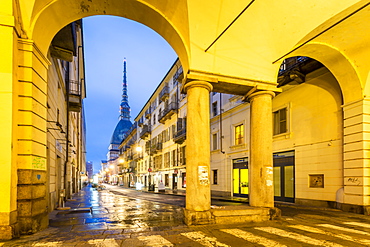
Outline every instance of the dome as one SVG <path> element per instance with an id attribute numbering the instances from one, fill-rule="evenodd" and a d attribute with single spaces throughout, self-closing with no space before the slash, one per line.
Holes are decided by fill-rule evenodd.
<path id="1" fill-rule="evenodd" d="M 120 119 L 113 133 L 110 143 L 113 144 L 117 144 L 119 145 L 122 141 L 127 133 L 130 129 L 132 125 L 131 121 L 122 119 Z"/>

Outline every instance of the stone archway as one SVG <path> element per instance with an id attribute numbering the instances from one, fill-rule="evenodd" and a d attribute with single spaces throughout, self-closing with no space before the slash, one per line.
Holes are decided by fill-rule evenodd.
<path id="1" fill-rule="evenodd" d="M 112 15 L 127 18 L 138 22 L 151 28 L 164 38 L 172 47 L 178 55 L 185 70 L 188 67 L 189 45 L 189 40 L 187 14 L 187 5 L 185 1 L 181 1 L 161 3 L 150 3 L 150 1 L 144 2 L 134 0 L 122 1 L 118 0 L 104 1 L 72 1 L 60 0 L 49 3 L 42 0 L 36 0 L 31 17 L 30 28 L 30 37 L 35 43 L 42 54 L 46 54 L 52 39 L 59 30 L 68 24 L 76 20 L 86 17 L 96 15 Z"/>
<path id="2" fill-rule="evenodd" d="M 221 2 L 190 0 L 168 1 L 146 0 L 141 1 L 133 0 L 38 0 L 20 1 L 6 0 L 1 2 L 2 16 L 0 23 L 0 30 L 2 59 L 0 69 L 0 77 L 3 85 L 0 90 L 3 108 L 1 112 L 2 162 L 9 165 L 1 167 L 1 181 L 6 181 L 6 190 L 0 194 L 4 202 L 0 207 L 7 236 L 13 235 L 11 227 L 16 224 L 17 204 L 17 169 L 30 169 L 31 176 L 42 175 L 32 173 L 32 164 L 44 166 L 46 154 L 46 139 L 45 130 L 47 74 L 49 62 L 46 56 L 51 40 L 58 31 L 69 23 L 84 17 L 95 15 L 115 15 L 137 21 L 151 28 L 161 35 L 176 51 L 184 68 L 187 82 L 202 82 L 187 88 L 193 92 L 200 91 L 204 96 L 209 87 L 215 91 L 248 96 L 264 109 L 271 97 L 270 91 L 276 91 L 276 73 L 278 65 L 272 61 L 285 56 L 309 56 L 323 63 L 335 75 L 341 86 L 345 100 L 344 110 L 345 122 L 344 132 L 349 142 L 345 144 L 345 168 L 356 167 L 357 174 L 362 172 L 368 161 L 365 148 L 368 138 L 360 131 L 360 136 L 356 135 L 358 129 L 362 130 L 368 128 L 364 118 L 370 114 L 367 110 L 369 103 L 364 90 L 367 86 L 369 66 L 368 60 L 370 35 L 366 35 L 370 25 L 368 21 L 368 1 L 337 2 L 328 1 L 302 8 L 297 1 L 289 0 L 283 6 L 280 2 L 253 1 L 253 5 L 240 1 Z M 360 205 L 370 204 L 370 197 L 357 193 L 348 196 L 348 200 Z M 358 188 L 349 184 L 347 188 L 358 191 L 365 188 L 364 176 L 357 176 L 363 183 Z M 26 126 L 23 131 L 18 131 L 20 123 Z M 267 91 L 263 95 L 254 91 Z M 289 53 L 297 43 L 298 48 Z"/>
<path id="3" fill-rule="evenodd" d="M 369 186 L 366 176 L 366 168 L 369 158 L 366 152 L 366 145 L 369 141 L 369 139 L 364 131 L 367 127 L 366 116 L 370 114 L 368 106 L 370 101 L 367 95 L 367 74 L 360 71 L 364 68 L 359 69 L 356 64 L 357 54 L 345 54 L 346 47 L 333 47 L 332 45 L 319 42 L 309 42 L 301 47 L 296 51 L 292 52 L 291 55 L 306 56 L 313 58 L 322 63 L 331 72 L 338 82 L 340 87 L 343 99 L 342 111 L 343 141 L 342 145 L 343 161 L 342 167 L 343 171 L 343 188 L 338 190 L 337 195 L 336 207 L 343 210 L 366 214 L 369 210 L 370 200 L 368 194 L 363 192 L 365 187 Z"/>

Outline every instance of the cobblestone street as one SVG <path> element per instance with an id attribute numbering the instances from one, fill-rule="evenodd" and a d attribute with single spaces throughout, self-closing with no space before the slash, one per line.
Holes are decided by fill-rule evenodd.
<path id="1" fill-rule="evenodd" d="M 193 226 L 189 227 L 183 224 L 183 215 L 182 207 L 133 197 L 138 192 L 128 189 L 124 189 L 128 195 L 113 193 L 113 187 L 108 186 L 108 189 L 99 191 L 88 187 L 74 195 L 73 199 L 68 201 L 66 206 L 70 206 L 72 210 L 55 210 L 50 215 L 50 226 L 41 232 L 31 235 L 23 236 L 19 239 L 4 242 L 0 242 L 0 246 L 154 246 L 306 246 L 370 246 L 370 221 L 368 216 L 343 212 L 336 210 L 327 210 L 316 208 L 300 207 L 290 204 L 278 206 L 282 209 L 283 217 L 279 220 L 266 222 L 231 225 L 215 225 Z"/>

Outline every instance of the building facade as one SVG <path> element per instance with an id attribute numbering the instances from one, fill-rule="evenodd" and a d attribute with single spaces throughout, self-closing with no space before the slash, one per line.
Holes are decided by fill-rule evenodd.
<path id="1" fill-rule="evenodd" d="M 318 62 L 306 57 L 299 57 L 285 61 L 285 63 L 291 63 L 289 68 L 284 68 L 284 64 L 280 72 L 280 87 L 283 91 L 272 100 L 273 126 L 273 157 L 274 193 L 275 201 L 282 201 L 321 206 L 339 208 L 359 212 L 363 212 L 361 207 L 346 204 L 343 200 L 343 139 L 342 132 L 343 128 L 342 97 L 339 85 L 330 71 Z M 250 192 L 249 183 L 250 133 L 254 131 L 250 124 L 250 103 L 243 101 L 243 96 L 216 93 L 211 96 L 211 172 L 212 194 L 219 195 L 248 197 Z"/>
<path id="2" fill-rule="evenodd" d="M 279 74 L 279 87 L 283 90 L 272 99 L 273 163 L 273 178 L 274 200 L 302 204 L 337 208 L 362 213 L 363 209 L 343 202 L 343 159 L 342 114 L 341 109 L 342 97 L 339 85 L 330 71 L 323 65 L 315 60 L 305 57 L 295 57 L 284 61 Z M 186 137 L 187 96 L 180 92 L 181 84 L 177 79 L 182 72 L 181 64 L 177 60 L 171 68 L 135 119 L 135 124 L 120 146 L 120 162 L 116 162 L 124 178 L 120 184 L 124 186 L 133 187 L 138 183 L 153 190 L 186 190 L 186 161 L 185 157 Z M 228 197 L 249 197 L 250 185 L 249 161 L 250 157 L 250 134 L 255 130 L 251 127 L 250 110 L 250 103 L 242 96 L 212 92 L 210 96 L 210 147 L 211 163 L 209 176 L 212 195 Z"/>
<path id="3" fill-rule="evenodd" d="M 162 190 L 166 189 L 183 190 L 186 188 L 186 160 L 185 156 L 186 144 L 185 140 L 186 132 L 186 96 L 181 93 L 181 83 L 178 76 L 182 75 L 182 68 L 178 59 L 176 61 L 146 103 L 136 118 L 132 130 L 120 145 L 120 162 L 116 163 L 120 167 L 123 178 L 123 185 L 133 187 L 138 183 L 152 190 Z"/>
<path id="4" fill-rule="evenodd" d="M 369 2 L 361 0 L 337 1 L 321 1 L 316 4 L 306 4 L 303 8 L 300 2 L 288 0 L 283 5 L 277 1 L 252 1 L 247 4 L 241 1 L 200 1 L 193 0 L 175 1 L 129 0 L 89 1 L 88 5 L 77 1 L 59 0 L 51 1 L 37 0 L 23 1 L 3 0 L 0 4 L 0 52 L 2 56 L 0 63 L 0 78 L 2 82 L 0 89 L 0 118 L 1 154 L 0 179 L 6 189 L 0 191 L 1 202 L 0 211 L 2 232 L 1 238 L 14 238 L 19 225 L 24 229 L 28 229 L 27 222 L 19 220 L 18 213 L 24 210 L 18 202 L 18 189 L 30 182 L 19 180 L 26 172 L 30 173 L 38 186 L 46 191 L 50 184 L 37 180 L 45 177 L 48 147 L 47 135 L 48 79 L 51 62 L 48 58 L 51 43 L 56 34 L 66 25 L 82 18 L 95 15 L 113 15 L 131 19 L 149 27 L 157 32 L 171 45 L 181 61 L 184 73 L 182 92 L 187 93 L 186 149 L 192 152 L 186 152 L 186 198 L 185 221 L 189 224 L 211 222 L 210 197 L 210 141 L 209 92 L 244 96 L 250 104 L 250 122 L 248 167 L 249 171 L 248 195 L 251 207 L 264 207 L 273 210 L 274 204 L 272 101 L 274 96 L 282 91 L 277 78 L 282 63 L 285 59 L 297 57 L 310 57 L 323 64 L 332 73 L 339 85 L 342 97 L 341 111 L 343 160 L 341 167 L 343 174 L 343 204 L 353 205 L 366 209 L 370 206 L 369 152 L 368 118 L 370 114 L 369 99 L 370 41 Z M 72 168 L 69 188 L 73 188 L 76 183 L 76 168 Z M 319 184 L 323 173 L 325 182 L 329 180 L 324 172 L 311 179 Z M 320 188 L 305 189 L 313 196 Z M 30 198 L 31 204 L 39 201 L 38 195 Z M 319 86 L 326 87 L 326 82 L 318 79 Z M 38 215 L 45 221 L 46 215 L 40 211 Z M 278 142 L 287 146 L 290 139 Z M 297 73 L 291 76 L 299 79 L 301 75 Z M 298 159 L 298 146 L 294 156 Z M 303 179 L 298 185 L 303 188 Z M 36 217 L 30 217 L 36 224 Z M 285 116 L 282 110 L 278 115 Z"/>

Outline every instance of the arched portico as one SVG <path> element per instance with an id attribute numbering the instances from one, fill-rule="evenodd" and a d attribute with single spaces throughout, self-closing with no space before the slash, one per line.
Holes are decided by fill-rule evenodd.
<path id="1" fill-rule="evenodd" d="M 2 84 L 0 89 L 2 105 L 0 135 L 4 137 L 2 141 L 2 163 L 10 165 L 0 167 L 0 181 L 4 181 L 6 189 L 0 192 L 3 202 L 0 206 L 1 217 L 0 225 L 5 227 L 1 238 L 8 238 L 16 235 L 17 221 L 17 168 L 19 178 L 26 177 L 41 178 L 34 182 L 45 183 L 44 177 L 46 168 L 46 110 L 47 74 L 49 62 L 46 56 L 52 39 L 59 30 L 71 22 L 91 15 L 115 15 L 137 21 L 155 30 L 171 45 L 178 55 L 184 68 L 186 82 L 201 81 L 215 91 L 248 96 L 256 105 L 264 110 L 268 109 L 272 94 L 276 89 L 276 76 L 279 65 L 275 60 L 281 57 L 302 55 L 311 57 L 323 63 L 335 75 L 341 86 L 344 97 L 345 169 L 345 177 L 363 179 L 361 185 L 346 184 L 345 193 L 349 202 L 353 199 L 360 205 L 368 205 L 370 200 L 361 189 L 366 188 L 364 169 L 369 163 L 366 148 L 369 139 L 363 130 L 369 128 L 365 120 L 370 113 L 368 109 L 369 102 L 366 96 L 369 66 L 369 37 L 363 34 L 369 29 L 369 7 L 366 1 L 339 2 L 335 1 L 326 1 L 318 5 L 307 5 L 303 8 L 294 0 L 289 1 L 282 5 L 278 2 L 256 1 L 249 5 L 241 1 L 220 2 L 191 0 L 169 1 L 108 0 L 104 1 L 78 0 L 40 0 L 20 1 L 6 0 L 1 3 L 0 35 L 1 41 L 0 52 L 4 55 L 0 63 L 0 77 Z M 257 143 L 262 139 L 270 143 L 271 134 L 258 127 L 260 132 L 257 136 Z M 201 91 L 203 102 L 207 101 L 203 88 L 186 86 L 191 92 Z M 270 161 L 271 154 L 265 151 L 261 162 Z M 267 203 L 259 206 L 271 206 L 271 198 L 269 189 Z M 269 164 L 266 164 L 266 177 L 269 178 Z M 193 133 L 197 133 L 197 125 L 193 123 Z M 202 162 L 209 163 L 209 158 L 205 157 Z M 199 208 L 193 205 L 194 210 L 208 210 Z M 260 119 L 261 115 L 257 113 L 256 120 Z M 290 52 L 295 45 L 299 48 Z M 266 119 L 263 126 L 269 126 Z M 195 142 L 194 147 L 202 144 Z M 320 32 L 329 27 L 328 31 Z M 293 8 L 295 15 L 291 14 Z M 350 183 L 350 179 L 344 183 Z"/>
<path id="2" fill-rule="evenodd" d="M 368 18 L 368 4 L 362 5 L 358 3 L 329 20 L 310 32 L 307 36 L 303 38 L 289 54 L 289 56 L 306 56 L 314 59 L 320 62 L 331 71 L 337 80 L 340 86 L 343 98 L 343 172 L 343 193 L 339 192 L 338 207 L 348 211 L 363 212 L 368 212 L 370 203 L 370 199 L 367 192 L 369 185 L 366 172 L 369 162 L 369 158 L 367 147 L 370 140 L 365 131 L 369 128 L 367 118 L 370 113 L 370 106 L 368 77 L 369 63 L 365 61 L 370 54 L 369 46 L 370 42 L 370 37 L 361 33 L 370 31 L 370 25 L 362 22 L 363 18 Z M 353 28 L 360 24 L 360 28 Z M 347 42 L 349 38 L 352 42 Z"/>
<path id="3" fill-rule="evenodd" d="M 368 3 L 360 2 L 330 19 L 312 31 L 301 40 L 289 54 L 289 56 L 305 56 L 310 57 L 320 62 L 331 71 L 337 80 L 340 86 L 343 97 L 343 172 L 343 195 L 338 194 L 339 207 L 345 210 L 349 210 L 359 212 L 368 212 L 370 201 L 367 191 L 369 185 L 366 172 L 369 162 L 369 158 L 367 152 L 367 145 L 370 141 L 366 133 L 366 129 L 368 129 L 367 117 L 370 113 L 369 106 L 370 101 L 369 96 L 369 85 L 368 81 L 369 73 L 369 63 L 366 61 L 370 54 L 370 37 L 364 34 L 370 29 L 370 25 L 361 21 L 369 18 L 368 9 Z"/>
<path id="4" fill-rule="evenodd" d="M 70 1 L 60 0 L 49 3 L 40 0 L 36 1 L 32 14 L 29 33 L 30 33 L 30 39 L 34 40 L 40 50 L 43 54 L 47 53 L 51 41 L 57 32 L 66 25 L 76 20 L 95 15 L 109 15 L 127 18 L 138 22 L 151 28 L 163 37 L 173 48 L 178 55 L 184 67 L 187 68 L 189 52 L 189 38 L 187 22 L 187 7 L 185 1 L 178 1 L 175 3 L 170 1 L 165 4 L 153 4 L 148 1 L 147 2 L 131 0 L 123 2 L 118 0 L 102 1 Z"/>

